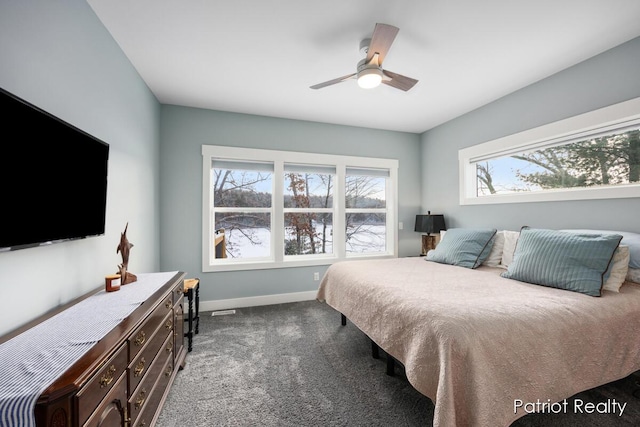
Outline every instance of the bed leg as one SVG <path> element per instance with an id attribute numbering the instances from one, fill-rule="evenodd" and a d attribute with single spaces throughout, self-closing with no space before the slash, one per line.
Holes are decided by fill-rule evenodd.
<path id="1" fill-rule="evenodd" d="M 387 359 L 386 374 L 390 376 L 394 376 L 394 371 L 395 363 L 393 357 L 391 356 L 387 353 Z"/>
<path id="2" fill-rule="evenodd" d="M 372 356 L 374 359 L 378 359 L 380 358 L 379 353 L 379 347 L 372 339 L 371 342 L 372 352 Z"/>
<path id="3" fill-rule="evenodd" d="M 346 316 L 343 314 L 341 314 L 341 325 L 344 326 L 346 325 Z"/>

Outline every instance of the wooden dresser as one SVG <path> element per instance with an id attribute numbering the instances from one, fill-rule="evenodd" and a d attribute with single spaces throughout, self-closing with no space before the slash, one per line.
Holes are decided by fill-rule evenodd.
<path id="1" fill-rule="evenodd" d="M 178 272 L 152 295 L 71 366 L 40 395 L 35 407 L 35 418 L 37 427 L 69 427 L 100 426 L 148 427 L 154 425 L 176 374 L 184 365 L 187 352 L 184 346 L 183 287 L 184 273 Z M 137 286 L 133 283 L 125 286 Z"/>

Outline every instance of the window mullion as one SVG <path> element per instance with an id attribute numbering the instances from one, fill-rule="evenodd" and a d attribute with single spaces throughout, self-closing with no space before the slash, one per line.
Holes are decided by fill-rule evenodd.
<path id="1" fill-rule="evenodd" d="M 272 208 L 264 207 L 266 208 L 258 207 L 217 207 L 212 208 L 213 213 L 214 212 L 257 212 L 272 213 Z"/>
<path id="2" fill-rule="evenodd" d="M 283 211 L 285 213 L 333 213 L 333 208 L 284 208 Z"/>
<path id="3" fill-rule="evenodd" d="M 346 167 L 345 163 L 340 163 L 336 165 L 336 176 L 334 186 L 334 199 L 333 207 L 334 211 L 333 218 L 333 242 L 334 254 L 340 259 L 344 258 L 346 254 L 345 217 L 345 195 L 346 173 Z"/>
<path id="4" fill-rule="evenodd" d="M 272 252 L 276 262 L 282 262 L 284 259 L 284 242 L 285 238 L 284 231 L 284 162 L 280 160 L 274 162 L 273 197 L 272 234 Z"/>
<path id="5" fill-rule="evenodd" d="M 387 207 L 383 208 L 349 208 L 345 209 L 345 213 L 378 213 L 389 214 L 389 211 Z"/>

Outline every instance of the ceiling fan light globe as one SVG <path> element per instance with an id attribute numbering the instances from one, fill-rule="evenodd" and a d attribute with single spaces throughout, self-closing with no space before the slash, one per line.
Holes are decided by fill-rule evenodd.
<path id="1" fill-rule="evenodd" d="M 358 75 L 358 85 L 362 88 L 367 89 L 374 88 L 380 85 L 382 78 L 382 71 L 376 68 L 374 69 L 366 69 L 361 71 Z"/>

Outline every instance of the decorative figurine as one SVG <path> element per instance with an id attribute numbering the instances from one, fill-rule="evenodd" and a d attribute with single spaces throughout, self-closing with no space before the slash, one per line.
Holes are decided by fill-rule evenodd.
<path id="1" fill-rule="evenodd" d="M 121 284 L 124 285 L 137 281 L 137 276 L 129 272 L 128 271 L 128 266 L 129 256 L 130 250 L 134 245 L 127 240 L 126 234 L 128 226 L 128 222 L 124 231 L 121 235 L 120 242 L 117 248 L 116 253 L 121 253 L 122 257 L 122 264 L 118 265 L 118 270 L 117 274 L 120 274 L 121 280 Z"/>

